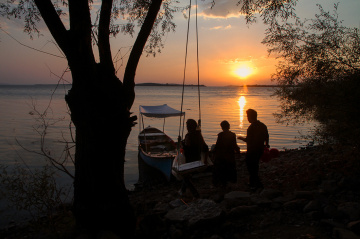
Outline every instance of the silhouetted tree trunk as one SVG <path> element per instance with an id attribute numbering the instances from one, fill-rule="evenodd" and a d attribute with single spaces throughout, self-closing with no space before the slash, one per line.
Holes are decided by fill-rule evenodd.
<path id="1" fill-rule="evenodd" d="M 161 5 L 161 0 L 152 0 L 147 16 L 134 45 L 126 67 L 123 82 L 117 78 L 111 56 L 109 37 L 109 31 L 112 0 L 102 1 L 99 25 L 98 44 L 100 63 L 96 62 L 93 54 L 91 38 L 91 21 L 88 0 L 69 0 L 70 31 L 66 29 L 57 14 L 50 0 L 34 0 L 43 18 L 55 40 L 66 55 L 71 72 L 73 81 L 72 87 L 66 96 L 66 100 L 71 112 L 71 118 L 76 128 L 75 174 L 74 189 L 74 209 L 77 225 L 89 230 L 93 235 L 102 230 L 110 230 L 128 238 L 133 234 L 135 227 L 135 221 L 134 214 L 130 205 L 124 181 L 124 164 L 126 143 L 137 116 L 131 116 L 130 110 L 134 100 L 134 79 L 137 66 L 144 47 Z"/>

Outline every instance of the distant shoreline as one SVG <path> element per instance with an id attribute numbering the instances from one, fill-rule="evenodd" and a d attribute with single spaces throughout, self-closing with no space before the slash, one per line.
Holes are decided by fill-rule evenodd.
<path id="1" fill-rule="evenodd" d="M 170 83 L 137 83 L 139 84 L 135 84 L 135 86 L 152 86 L 156 87 L 171 86 L 180 87 L 184 85 L 180 84 Z M 55 86 L 58 84 L 0 84 L 0 87 L 4 87 L 19 86 L 17 87 L 26 86 Z M 260 85 L 254 84 L 256 85 L 236 85 L 216 86 L 209 86 L 211 87 L 235 87 L 233 88 L 240 87 L 279 87 L 276 85 Z M 185 84 L 184 86 L 189 87 L 197 87 L 197 85 L 191 84 Z M 198 85 L 201 87 L 209 87 L 205 85 L 204 85 Z M 60 84 L 62 85 L 71 86 L 71 84 Z"/>
<path id="2" fill-rule="evenodd" d="M 239 85 L 230 85 L 224 87 L 279 87 L 276 85 L 259 85 L 255 84 L 257 85 L 241 85 L 243 86 Z"/>
<path id="3" fill-rule="evenodd" d="M 183 86 L 183 85 L 182 84 L 166 83 L 137 83 L 139 84 L 135 84 L 135 86 Z M 184 85 L 185 86 L 189 86 L 193 87 L 198 85 L 191 84 L 188 84 Z M 207 87 L 204 85 L 199 85 L 199 86 L 203 87 Z"/>
<path id="4" fill-rule="evenodd" d="M 182 84 L 164 83 L 137 83 L 139 84 L 135 84 L 135 86 L 183 86 Z M 209 86 L 212 87 L 277 87 L 277 85 L 260 85 L 254 84 L 256 85 L 236 85 L 218 86 Z M 184 86 L 190 86 L 192 87 L 197 86 L 197 85 L 191 84 L 187 84 Z M 208 87 L 205 85 L 199 85 L 201 87 Z"/>

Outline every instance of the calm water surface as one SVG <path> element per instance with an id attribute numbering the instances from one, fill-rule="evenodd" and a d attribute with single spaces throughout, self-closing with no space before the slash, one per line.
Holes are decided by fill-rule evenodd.
<path id="1" fill-rule="evenodd" d="M 24 147 L 34 150 L 40 150 L 40 138 L 37 132 L 39 123 L 35 119 L 32 113 L 35 109 L 41 113 L 48 108 L 45 120 L 50 124 L 46 138 L 46 149 L 50 150 L 55 157 L 61 157 L 63 145 L 60 141 L 70 140 L 69 131 L 69 117 L 64 98 L 69 86 L 37 85 L 32 86 L 0 86 L 0 162 L 7 165 L 11 165 L 17 160 L 23 159 L 31 167 L 38 167 L 43 164 L 43 160 L 33 153 L 29 153 L 20 148 L 15 139 L 19 141 Z M 220 125 L 221 120 L 228 120 L 231 126 L 231 130 L 238 135 L 246 135 L 246 130 L 249 125 L 246 116 L 246 110 L 252 108 L 258 111 L 258 119 L 267 125 L 270 135 L 270 146 L 281 150 L 297 148 L 307 142 L 296 141 L 294 137 L 299 136 L 299 132 L 305 133 L 309 130 L 309 126 L 289 126 L 277 124 L 273 114 L 279 111 L 279 102 L 272 96 L 274 89 L 269 87 L 200 87 L 202 130 L 205 140 L 209 146 L 215 143 L 218 134 L 221 130 Z M 136 98 L 132 110 L 138 116 L 139 105 L 156 105 L 167 104 L 172 107 L 180 110 L 181 106 L 182 87 L 162 87 L 136 86 Z M 125 172 L 126 186 L 131 189 L 138 178 L 137 155 L 137 136 L 139 132 L 139 127 L 135 126 L 132 131 L 127 146 Z M 190 118 L 199 119 L 198 92 L 197 87 L 185 87 L 183 109 L 186 113 L 186 119 Z M 165 119 L 165 132 L 175 140 L 179 134 L 179 128 L 182 135 L 179 117 Z M 162 129 L 164 121 L 160 119 L 144 118 L 145 126 L 151 125 Z M 242 141 L 238 141 L 241 150 L 245 151 L 246 147 Z M 69 178 L 63 176 L 63 182 L 72 183 Z M 73 170 L 73 165 L 68 166 Z"/>

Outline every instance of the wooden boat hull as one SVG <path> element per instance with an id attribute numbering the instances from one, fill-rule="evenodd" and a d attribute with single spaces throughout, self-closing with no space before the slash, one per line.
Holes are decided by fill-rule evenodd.
<path id="1" fill-rule="evenodd" d="M 163 158 L 156 157 L 152 157 L 144 153 L 143 150 L 140 150 L 140 156 L 143 161 L 148 165 L 158 170 L 165 176 L 168 181 L 170 181 L 172 173 L 171 171 L 172 169 L 172 164 L 174 159 L 174 155 L 173 157 L 161 157 Z"/>
<path id="2" fill-rule="evenodd" d="M 176 150 L 176 145 L 174 141 L 168 136 L 164 133 L 158 129 L 153 127 L 148 127 L 139 133 L 139 154 L 141 158 L 146 164 L 159 171 L 165 176 L 167 180 L 171 180 L 172 171 L 172 167 L 173 161 L 177 153 Z"/>

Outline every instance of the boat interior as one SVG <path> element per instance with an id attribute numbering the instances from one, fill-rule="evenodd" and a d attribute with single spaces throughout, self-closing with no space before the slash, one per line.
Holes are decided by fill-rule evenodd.
<path id="1" fill-rule="evenodd" d="M 143 151 L 144 152 L 153 156 L 175 156 L 177 152 L 176 151 L 176 143 L 170 138 L 165 134 L 161 132 L 156 132 L 152 133 L 143 133 L 139 135 L 140 146 Z"/>

